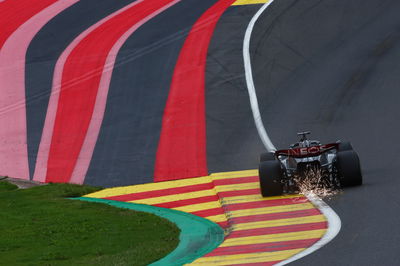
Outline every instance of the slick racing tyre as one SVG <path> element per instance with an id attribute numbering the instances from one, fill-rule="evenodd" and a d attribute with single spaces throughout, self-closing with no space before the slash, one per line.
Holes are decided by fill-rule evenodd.
<path id="1" fill-rule="evenodd" d="M 260 163 L 259 168 L 259 173 L 260 187 L 261 193 L 263 197 L 278 196 L 283 194 L 283 185 L 281 181 L 283 176 L 283 172 L 280 165 L 280 162 L 276 160 L 265 161 Z"/>
<path id="2" fill-rule="evenodd" d="M 362 185 L 362 175 L 361 171 L 359 158 L 356 152 L 352 150 L 346 151 L 341 151 L 337 153 L 337 167 L 338 173 L 340 177 L 340 182 L 342 187 L 355 186 Z"/>
<path id="3" fill-rule="evenodd" d="M 268 161 L 273 160 L 275 160 L 275 155 L 272 153 L 268 152 L 266 153 L 262 153 L 260 156 L 260 162 Z"/>
<path id="4" fill-rule="evenodd" d="M 353 150 L 353 148 L 350 142 L 341 142 L 340 144 L 339 142 L 339 146 L 338 150 L 340 151 L 344 151 Z"/>

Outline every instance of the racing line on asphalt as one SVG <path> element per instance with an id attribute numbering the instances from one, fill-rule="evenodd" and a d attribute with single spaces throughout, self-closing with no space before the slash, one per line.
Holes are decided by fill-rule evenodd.
<path id="1" fill-rule="evenodd" d="M 260 16 L 270 5 L 275 0 L 271 0 L 263 5 L 250 22 L 245 35 L 243 49 L 243 54 L 245 69 L 247 87 L 254 120 L 259 136 L 262 140 L 264 145 L 268 152 L 274 152 L 276 149 L 269 137 L 265 129 L 259 109 L 255 86 L 254 85 L 250 55 L 250 41 L 252 32 L 255 24 Z M 278 264 L 279 265 L 284 265 L 301 258 L 317 250 L 332 240 L 339 233 L 341 226 L 341 222 L 339 216 L 324 202 L 315 195 L 312 195 L 307 198 L 324 214 L 328 221 L 328 229 L 321 239 L 305 250 L 296 254 L 290 258 Z"/>

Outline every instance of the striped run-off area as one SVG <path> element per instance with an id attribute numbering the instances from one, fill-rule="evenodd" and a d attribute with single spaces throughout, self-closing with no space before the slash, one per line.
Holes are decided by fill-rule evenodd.
<path id="1" fill-rule="evenodd" d="M 327 221 L 317 208 L 302 195 L 289 195 L 276 197 L 262 198 L 260 194 L 258 179 L 258 174 L 256 170 L 248 170 L 232 172 L 218 173 L 203 177 L 122 187 L 110 188 L 85 196 L 120 201 L 145 204 L 188 212 L 208 219 L 218 224 L 225 229 L 226 234 L 224 242 L 217 249 L 203 257 L 196 260 L 191 264 L 218 265 L 272 265 L 288 258 L 302 251 L 316 242 L 323 236 L 327 228 Z"/>

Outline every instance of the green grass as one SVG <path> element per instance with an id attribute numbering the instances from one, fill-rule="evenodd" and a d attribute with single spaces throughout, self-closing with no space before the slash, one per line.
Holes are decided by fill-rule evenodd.
<path id="1" fill-rule="evenodd" d="M 51 184 L 23 190 L 7 182 L 0 182 L 0 265 L 146 265 L 163 257 L 175 249 L 179 241 L 179 230 L 173 223 L 151 214 L 116 208 L 103 204 L 64 199 L 68 197 L 78 197 L 95 191 L 100 188 L 67 184 Z"/>

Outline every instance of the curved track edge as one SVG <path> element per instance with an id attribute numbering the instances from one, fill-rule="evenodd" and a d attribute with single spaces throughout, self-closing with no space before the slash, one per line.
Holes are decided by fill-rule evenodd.
<path id="1" fill-rule="evenodd" d="M 130 203 L 94 198 L 79 197 L 73 199 L 84 201 L 101 203 L 110 205 L 115 207 L 122 208 L 154 214 L 158 216 L 166 219 L 176 224 L 181 231 L 180 236 L 180 241 L 176 249 L 165 257 L 149 265 L 157 266 L 158 265 L 181 265 L 189 263 L 213 250 L 221 244 L 224 238 L 224 232 L 222 228 L 216 224 L 208 220 L 191 214 L 169 209 L 140 204 Z"/>
<path id="2" fill-rule="evenodd" d="M 308 255 L 322 247 L 328 243 L 333 239 L 334 239 L 339 232 L 341 228 L 341 221 L 339 217 L 324 201 L 317 197 L 312 195 L 306 197 L 313 203 L 315 207 L 319 209 L 326 218 L 328 222 L 328 226 L 326 232 L 321 239 L 305 250 L 297 254 L 292 257 L 275 265 L 285 265 Z"/>
<path id="3" fill-rule="evenodd" d="M 255 85 L 254 86 L 250 55 L 250 42 L 253 29 L 256 22 L 263 12 L 272 4 L 274 0 L 270 0 L 264 4 L 252 18 L 246 30 L 245 37 L 243 43 L 243 57 L 244 61 L 246 82 L 252 111 L 255 124 L 259 135 L 265 147 L 269 151 L 275 151 L 276 149 L 268 135 L 266 130 L 263 124 L 261 115 L 259 109 Z M 341 221 L 338 215 L 322 200 L 316 196 L 308 196 L 307 198 L 313 203 L 315 207 L 319 209 L 327 219 L 328 223 L 327 231 L 321 239 L 310 247 L 288 259 L 276 264 L 279 265 L 285 265 L 301 258 L 317 250 L 331 241 L 339 233 L 341 226 Z"/>

